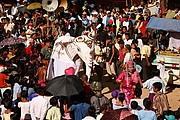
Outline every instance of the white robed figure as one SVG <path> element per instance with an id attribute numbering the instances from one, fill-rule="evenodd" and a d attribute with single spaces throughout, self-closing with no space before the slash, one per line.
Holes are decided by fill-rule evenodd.
<path id="1" fill-rule="evenodd" d="M 86 68 L 86 75 L 88 76 L 88 80 L 90 78 L 92 65 L 93 51 L 94 42 L 92 41 L 94 40 L 93 38 L 88 36 L 89 35 L 84 35 L 82 36 L 76 37 L 66 36 L 62 36 L 60 37 L 55 41 L 52 53 L 49 64 L 47 74 L 47 80 L 50 80 L 55 77 L 60 76 L 65 74 L 64 72 L 67 68 L 72 67 L 75 69 L 75 76 L 79 72 L 80 66 L 83 60 L 85 62 Z"/>

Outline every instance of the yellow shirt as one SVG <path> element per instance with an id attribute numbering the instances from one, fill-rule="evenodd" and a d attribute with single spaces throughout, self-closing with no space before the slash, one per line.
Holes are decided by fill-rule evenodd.
<path id="1" fill-rule="evenodd" d="M 49 120 L 60 120 L 61 119 L 61 115 L 60 110 L 58 107 L 54 107 L 54 106 L 50 108 L 47 112 L 46 119 Z"/>
<path id="2" fill-rule="evenodd" d="M 143 45 L 141 52 L 141 59 L 145 58 L 144 54 L 145 56 L 145 54 L 149 57 L 151 53 L 151 49 L 150 46 L 146 45 Z"/>

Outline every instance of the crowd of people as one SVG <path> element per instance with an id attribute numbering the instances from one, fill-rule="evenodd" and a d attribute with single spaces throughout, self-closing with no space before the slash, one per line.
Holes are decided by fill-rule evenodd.
<path id="1" fill-rule="evenodd" d="M 170 107 L 166 93 L 165 65 L 164 64 L 165 60 L 161 57 L 160 64 L 157 68 L 151 64 L 156 58 L 156 52 L 159 50 L 165 50 L 168 46 L 167 36 L 165 31 L 156 31 L 145 28 L 151 17 L 172 18 L 180 19 L 180 12 L 177 7 L 172 10 L 167 10 L 167 6 L 164 1 L 158 2 L 152 1 L 155 5 L 153 16 L 147 5 L 143 1 L 134 3 L 131 7 L 127 6 L 121 11 L 109 6 L 105 8 L 95 3 L 90 3 L 87 1 L 78 1 L 72 0 L 66 11 L 60 12 L 53 12 L 47 13 L 44 9 L 39 9 L 28 11 L 21 11 L 17 8 L 21 6 L 26 6 L 32 2 L 19 0 L 10 7 L 6 7 L 4 3 L 0 1 L 0 72 L 1 114 L 0 118 L 4 120 L 57 120 L 116 120 L 157 120 L 174 120 L 180 118 L 179 113 L 170 111 Z M 66 97 L 62 96 L 54 96 L 45 89 L 47 84 L 46 75 L 54 41 L 61 36 L 70 36 L 77 37 L 83 35 L 84 31 L 89 31 L 95 39 L 93 71 L 97 74 L 97 80 L 91 80 L 91 84 L 87 82 L 88 76 L 84 75 L 80 78 L 84 84 L 84 91 L 78 95 L 70 96 Z M 103 88 L 104 76 L 106 73 L 108 82 L 119 84 L 119 90 L 112 90 L 112 100 L 105 97 L 101 92 Z M 141 98 L 142 92 L 142 87 L 149 89 L 149 96 L 144 99 Z M 159 43 L 160 47 L 156 46 L 156 36 L 160 36 Z"/>

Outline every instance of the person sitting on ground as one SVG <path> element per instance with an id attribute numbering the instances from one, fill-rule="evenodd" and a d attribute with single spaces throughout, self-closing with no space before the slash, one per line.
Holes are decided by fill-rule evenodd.
<path id="1" fill-rule="evenodd" d="M 114 90 L 114 92 L 113 90 L 111 94 L 112 96 L 111 104 L 113 110 L 114 108 L 115 103 L 116 104 L 118 99 L 118 95 L 120 91 L 118 90 Z"/>
<path id="2" fill-rule="evenodd" d="M 162 83 L 160 82 L 156 82 L 154 83 L 153 84 L 153 89 L 155 93 L 155 95 L 153 99 L 153 107 L 156 113 L 157 117 L 161 115 L 163 115 L 163 111 L 165 111 L 169 110 L 169 103 L 167 97 L 167 95 L 159 91 L 162 89 Z"/>
<path id="3" fill-rule="evenodd" d="M 46 119 L 49 120 L 60 120 L 61 119 L 61 115 L 60 108 L 57 107 L 58 103 L 58 99 L 56 97 L 52 97 L 50 100 L 50 103 L 51 107 L 47 110 Z"/>
<path id="4" fill-rule="evenodd" d="M 138 111 L 138 119 L 141 120 L 156 120 L 156 115 L 154 111 L 150 110 L 151 106 L 151 102 L 149 98 L 145 98 L 143 101 L 143 104 L 145 108 L 146 109 Z"/>

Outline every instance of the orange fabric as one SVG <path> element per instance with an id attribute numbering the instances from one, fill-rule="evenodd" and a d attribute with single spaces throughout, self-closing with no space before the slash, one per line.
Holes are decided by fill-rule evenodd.
<path id="1" fill-rule="evenodd" d="M 7 77 L 6 75 L 1 73 L 0 76 L 0 88 L 6 88 L 7 86 L 6 82 L 4 81 L 8 78 Z"/>

